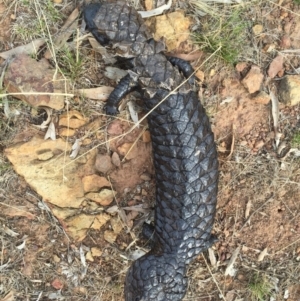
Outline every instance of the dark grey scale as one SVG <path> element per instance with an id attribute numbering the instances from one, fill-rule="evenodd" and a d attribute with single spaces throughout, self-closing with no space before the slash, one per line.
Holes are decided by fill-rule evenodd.
<path id="1" fill-rule="evenodd" d="M 126 301 L 135 301 L 139 300 L 148 301 L 180 301 L 185 295 L 188 283 L 185 276 L 188 265 L 195 257 L 213 244 L 215 239 L 211 234 L 216 208 L 218 173 L 217 153 L 209 121 L 195 91 L 195 77 L 192 77 L 173 94 L 169 96 L 169 92 L 178 86 L 193 73 L 192 67 L 186 62 L 177 58 L 167 57 L 163 54 L 164 48 L 163 43 L 154 41 L 149 30 L 133 7 L 128 6 L 124 1 L 118 1 L 114 3 L 101 3 L 88 5 L 84 11 L 84 16 L 87 26 L 100 44 L 118 47 L 118 56 L 131 57 L 132 73 L 121 80 L 108 99 L 105 113 L 113 115 L 118 113 L 118 105 L 121 99 L 128 93 L 137 88 L 142 92 L 145 110 L 148 111 L 155 107 L 164 97 L 169 97 L 149 114 L 148 121 L 152 138 L 153 160 L 156 173 L 156 192 L 155 223 L 153 239 L 153 247 L 150 252 L 134 262 L 127 273 L 124 292 Z M 123 47 L 129 44 L 129 48 Z"/>

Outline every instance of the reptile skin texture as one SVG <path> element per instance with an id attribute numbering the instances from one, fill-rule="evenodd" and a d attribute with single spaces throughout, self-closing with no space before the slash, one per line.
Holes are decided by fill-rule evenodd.
<path id="1" fill-rule="evenodd" d="M 118 56 L 129 60 L 131 68 L 128 75 L 121 80 L 107 101 L 106 113 L 110 115 L 117 114 L 119 101 L 132 90 L 137 89 L 142 93 L 145 110 L 149 112 L 148 121 L 152 142 L 156 181 L 155 229 L 153 247 L 148 253 L 134 262 L 127 272 L 124 292 L 126 301 L 181 301 L 186 292 L 188 283 L 186 275 L 188 266 L 195 257 L 213 244 L 216 238 L 211 234 L 216 208 L 218 176 L 218 164 L 216 148 L 208 117 L 198 98 L 193 76 L 175 91 L 172 91 L 192 74 L 193 70 L 187 62 L 176 58 L 168 58 L 163 53 L 165 44 L 153 40 L 150 32 L 134 8 L 121 1 L 113 3 L 94 3 L 85 7 L 83 13 L 87 26 L 101 45 L 109 45 Z M 157 106 L 165 98 L 163 102 Z"/>

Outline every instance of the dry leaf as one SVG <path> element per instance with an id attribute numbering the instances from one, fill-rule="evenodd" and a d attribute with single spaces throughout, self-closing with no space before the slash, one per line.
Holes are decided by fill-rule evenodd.
<path id="1" fill-rule="evenodd" d="M 123 207 L 124 210 L 132 211 L 143 212 L 141 213 L 146 213 L 150 210 L 149 209 L 145 209 L 143 204 L 140 204 L 138 205 L 126 207 Z"/>
<path id="2" fill-rule="evenodd" d="M 116 205 L 110 207 L 105 211 L 111 214 L 119 212 L 119 207 Z"/>
<path id="3" fill-rule="evenodd" d="M 76 139 L 73 145 L 72 146 L 72 151 L 70 155 L 70 158 L 74 159 L 75 158 L 76 158 L 79 152 L 81 144 L 81 139 Z"/>
<path id="4" fill-rule="evenodd" d="M 88 266 L 86 264 L 86 262 L 83 249 L 82 246 L 82 244 L 79 249 L 80 256 L 81 262 L 81 263 L 84 267 Z"/>
<path id="5" fill-rule="evenodd" d="M 3 229 L 6 234 L 12 237 L 15 237 L 19 235 L 19 233 L 15 232 L 7 227 L 8 226 L 3 225 Z"/>
<path id="6" fill-rule="evenodd" d="M 267 250 L 268 252 L 268 248 L 267 247 L 259 254 L 258 259 L 259 263 L 260 261 L 264 261 L 263 260 L 266 255 L 268 255 Z"/>
<path id="7" fill-rule="evenodd" d="M 212 266 L 215 267 L 217 263 L 217 262 L 214 252 L 212 248 L 209 248 L 208 251 L 209 255 L 209 259 Z"/>
<path id="8" fill-rule="evenodd" d="M 129 257 L 129 259 L 134 261 L 146 254 L 146 252 L 140 249 L 138 249 L 130 253 L 128 257 Z"/>
<path id="9" fill-rule="evenodd" d="M 77 7 L 71 14 L 68 18 L 65 23 L 60 29 L 59 33 L 57 34 L 55 39 L 53 42 L 55 49 L 59 49 L 67 44 L 67 41 L 76 29 L 78 26 L 78 21 L 79 11 Z M 53 55 L 52 50 L 47 50 L 44 56 L 47 60 L 48 59 L 52 58 Z"/>
<path id="10" fill-rule="evenodd" d="M 52 108 L 45 107 L 41 107 L 46 111 L 47 116 L 47 120 L 43 121 L 41 125 L 36 125 L 34 126 L 40 129 L 45 129 L 47 128 L 49 123 L 51 122 L 52 112 Z"/>
<path id="11" fill-rule="evenodd" d="M 229 275 L 233 277 L 236 273 L 236 269 L 234 269 L 234 265 L 237 258 L 239 254 L 240 250 L 240 245 L 233 253 L 226 268 L 225 272 L 225 276 Z"/>
<path id="12" fill-rule="evenodd" d="M 250 199 L 247 203 L 245 213 L 245 218 L 247 219 L 249 217 L 250 211 L 252 204 L 251 200 Z"/>
<path id="13" fill-rule="evenodd" d="M 272 105 L 272 111 L 273 123 L 275 135 L 275 141 L 276 147 L 278 147 L 280 142 L 281 135 L 278 131 L 279 113 L 279 103 L 278 99 L 273 91 L 270 88 L 270 94 Z"/>
<path id="14" fill-rule="evenodd" d="M 220 105 L 225 105 L 223 104 L 229 103 L 236 98 L 232 97 L 228 97 L 226 98 L 225 99 L 221 101 Z"/>
<path id="15" fill-rule="evenodd" d="M 300 150 L 297 148 L 292 148 L 290 149 L 288 154 L 292 154 L 296 157 L 300 157 Z"/>
<path id="16" fill-rule="evenodd" d="M 88 39 L 94 51 L 95 51 L 101 54 L 103 62 L 106 64 L 111 65 L 115 64 L 117 60 L 106 50 L 106 48 L 100 45 L 95 38 L 92 37 Z"/>
<path id="17" fill-rule="evenodd" d="M 164 11 L 170 9 L 170 8 L 172 4 L 172 0 L 169 0 L 167 4 L 161 6 L 155 9 L 147 11 L 138 11 L 142 18 L 147 18 L 162 14 Z"/>
<path id="18" fill-rule="evenodd" d="M 139 123 L 138 114 L 135 108 L 135 105 L 133 101 L 129 101 L 127 104 L 131 118 L 134 123 L 137 124 Z M 136 126 L 139 127 L 139 126 L 140 125 Z"/>
<path id="19" fill-rule="evenodd" d="M 45 40 L 43 39 L 37 39 L 25 45 L 19 46 L 10 50 L 0 53 L 0 57 L 4 58 L 2 59 L 7 59 L 11 57 L 22 53 L 27 54 L 37 53 L 37 51 L 41 46 L 45 44 Z"/>
<path id="20" fill-rule="evenodd" d="M 130 221 L 135 219 L 138 215 L 139 214 L 138 211 L 130 211 L 127 215 L 127 219 L 129 223 Z"/>
<path id="21" fill-rule="evenodd" d="M 1 301 L 14 301 L 15 300 L 14 293 L 13 291 L 10 291 L 5 297 L 0 300 Z"/>
<path id="22" fill-rule="evenodd" d="M 25 240 L 18 246 L 15 247 L 19 250 L 20 250 L 24 249 L 26 244 L 26 240 Z"/>
<path id="23" fill-rule="evenodd" d="M 204 53 L 202 51 L 198 50 L 187 54 L 183 53 L 167 53 L 166 55 L 179 58 L 184 60 L 187 61 L 194 61 L 200 59 L 203 55 Z"/>
<path id="24" fill-rule="evenodd" d="M 235 300 L 236 295 L 236 291 L 234 290 L 229 291 L 227 292 L 225 297 L 226 299 L 226 301 L 235 301 L 236 299 Z"/>
<path id="25" fill-rule="evenodd" d="M 271 92 L 270 90 L 270 95 L 272 103 L 272 111 L 273 123 L 274 129 L 278 130 L 277 129 L 278 127 L 279 115 L 279 103 L 278 99 L 272 90 Z"/>
<path id="26" fill-rule="evenodd" d="M 51 121 L 48 127 L 47 131 L 45 135 L 44 140 L 47 140 L 49 138 L 52 140 L 56 140 L 56 133 L 55 126 L 53 122 L 54 121 Z"/>
<path id="27" fill-rule="evenodd" d="M 28 212 L 28 210 L 25 206 L 24 209 L 23 209 L 19 207 L 8 207 L 3 210 L 3 212 L 6 216 L 13 217 L 18 217 L 20 216 L 25 217 L 31 220 L 35 218 L 35 215 L 31 214 L 33 213 Z"/>
<path id="28" fill-rule="evenodd" d="M 106 100 L 114 89 L 115 88 L 107 86 L 103 86 L 101 87 L 86 89 L 82 89 L 78 90 L 78 93 L 83 94 L 85 97 L 97 100 Z"/>

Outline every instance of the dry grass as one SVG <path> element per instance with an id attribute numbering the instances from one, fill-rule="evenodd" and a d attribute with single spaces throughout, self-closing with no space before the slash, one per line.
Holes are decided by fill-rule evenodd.
<path id="1" fill-rule="evenodd" d="M 278 159 L 271 150 L 253 155 L 248 147 L 240 146 L 237 141 L 230 159 L 220 156 L 221 170 L 219 204 L 215 228 L 220 240 L 213 248 L 218 264 L 212 268 L 205 258 L 200 257 L 191 267 L 189 271 L 190 284 L 189 291 L 184 300 L 230 300 L 230 293 L 237 299 L 255 298 L 254 292 L 264 290 L 256 287 L 267 279 L 267 286 L 278 299 L 282 298 L 284 291 L 292 285 L 300 283 L 299 258 L 299 235 L 296 228 L 300 210 L 297 202 L 299 198 L 300 162 L 292 157 Z M 10 168 L 9 164 L 0 156 L 0 210 L 10 207 L 23 207 L 24 211 L 36 215 L 35 219 L 0 214 L 1 225 L 0 234 L 0 299 L 11 293 L 16 300 L 40 300 L 54 298 L 61 300 L 122 300 L 123 283 L 127 267 L 131 264 L 121 256 L 124 252 L 114 245 L 104 249 L 101 258 L 96 262 L 85 262 L 81 253 L 86 253 L 94 244 L 93 237 L 98 234 L 91 232 L 83 245 L 72 244 L 56 219 L 42 202 Z M 260 11 L 272 12 L 277 6 L 271 1 L 253 1 L 245 6 L 216 6 L 214 13 L 218 16 L 223 15 L 222 23 L 215 23 L 219 26 L 211 33 L 216 42 L 216 49 L 209 40 L 210 53 L 216 51 L 221 55 L 208 60 L 205 65 L 205 72 L 225 68 L 232 70 L 221 59 L 230 54 L 229 62 L 233 63 L 242 60 L 248 60 L 265 68 L 274 54 L 262 52 L 261 37 L 254 37 L 251 31 L 252 26 L 258 23 L 262 23 L 271 42 L 279 38 L 279 31 L 268 29 L 267 16 Z M 12 1 L 10 8 L 18 11 L 18 17 L 12 28 L 13 35 L 20 45 L 35 37 L 46 37 L 50 46 L 54 48 L 52 41 L 64 18 L 63 13 L 73 1 L 65 2 L 65 7 L 53 6 L 52 1 Z M 95 57 L 89 57 L 85 60 L 79 60 L 88 53 L 85 44 L 74 50 L 57 53 L 52 65 L 63 72 L 67 80 L 71 80 L 74 86 L 81 84 L 88 87 L 97 82 L 97 67 Z M 21 127 L 19 117 L 6 118 L 1 107 L 0 132 L 1 148 L 7 145 L 10 139 Z M 224 20 L 231 20 L 233 25 L 239 24 L 232 16 L 245 20 L 248 26 L 235 34 L 244 34 L 232 44 L 224 32 Z M 243 247 L 235 266 L 237 273 L 235 278 L 223 275 L 230 256 L 237 246 Z M 281 240 L 273 234 L 273 238 L 266 228 L 269 218 L 274 221 L 276 216 L 287 224 L 278 225 L 283 228 L 282 236 L 287 238 Z M 87 115 L 99 110 L 99 105 L 90 103 L 83 99 L 70 104 Z M 212 27 L 208 17 L 199 19 L 203 26 L 203 33 L 209 32 Z M 250 35 L 251 41 L 233 54 L 242 38 L 247 40 Z M 267 246 L 269 251 L 263 262 L 258 260 L 259 254 Z M 17 107 L 27 119 L 29 114 L 27 107 Z M 251 200 L 249 216 L 245 218 L 245 209 Z M 222 53 L 217 49 L 220 45 L 228 50 Z M 296 145 L 299 137 L 295 134 L 292 143 Z M 262 275 L 260 279 L 254 279 L 257 275 Z M 286 127 L 282 124 L 283 133 Z M 19 234 L 15 237 L 12 231 Z M 257 296 L 255 300 L 263 300 Z"/>

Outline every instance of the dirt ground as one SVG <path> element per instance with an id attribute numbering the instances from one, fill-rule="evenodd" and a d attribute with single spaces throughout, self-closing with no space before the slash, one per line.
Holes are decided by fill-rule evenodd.
<path id="1" fill-rule="evenodd" d="M 219 152 L 220 172 L 218 201 L 214 232 L 219 241 L 208 251 L 199 255 L 188 271 L 189 289 L 184 301 L 245 301 L 250 300 L 269 301 L 300 301 L 300 163 L 297 151 L 300 147 L 300 105 L 285 103 L 281 98 L 282 83 L 287 75 L 295 75 L 300 73 L 300 1 L 286 0 L 247 1 L 230 5 L 211 4 L 222 27 L 234 15 L 238 14 L 243 24 L 240 40 L 234 40 L 225 26 L 222 32 L 213 32 L 212 15 L 200 16 L 192 2 L 178 0 L 173 3 L 170 12 L 180 9 L 189 17 L 191 35 L 195 37 L 198 31 L 203 31 L 210 42 L 196 44 L 198 38 L 179 42 L 176 48 L 169 51 L 174 55 L 189 59 L 197 72 L 200 87 L 199 94 L 210 118 Z M 32 154 L 24 151 L 32 141 L 37 141 L 35 148 L 44 143 L 45 130 L 36 127 L 48 118 L 44 109 L 34 109 L 22 101 L 7 95 L 9 112 L 3 96 L 0 100 L 0 301 L 25 300 L 123 300 L 123 284 L 127 269 L 137 254 L 149 251 L 149 245 L 140 235 L 143 222 L 152 220 L 155 201 L 154 171 L 151 159 L 151 141 L 145 120 L 136 128 L 124 103 L 120 115 L 115 119 L 105 116 L 102 111 L 105 102 L 77 95 L 69 98 L 63 108 L 55 110 L 51 116 L 59 142 L 49 142 L 58 153 L 59 143 L 70 143 L 70 147 L 80 138 L 81 146 L 76 167 L 68 167 L 63 160 L 50 167 L 57 172 L 64 165 L 64 174 L 58 174 L 59 182 L 64 175 L 76 183 L 78 176 L 90 188 L 80 203 L 74 185 L 73 191 L 78 203 L 71 204 L 64 200 L 53 200 L 57 188 L 50 178 L 43 178 Z M 74 9 L 83 5 L 78 1 L 40 1 L 41 8 L 35 0 L 24 1 L 18 0 L 10 1 L 0 0 L 0 53 L 28 43 L 33 39 L 51 37 L 53 41 Z M 70 50 L 57 50 L 55 58 L 47 59 L 53 71 L 58 65 L 72 92 L 100 86 L 115 86 L 115 81 L 104 75 L 111 58 L 97 52 L 86 37 L 74 48 L 72 42 L 79 33 L 76 29 L 68 39 Z M 72 111 L 77 120 L 83 120 L 83 125 L 74 126 L 68 135 L 63 132 L 62 118 Z M 100 188 L 113 195 L 109 202 L 106 194 L 105 203 L 95 199 L 94 175 L 106 183 Z M 7 68 L 6 60 L 0 58 L 0 79 Z M 42 61 L 47 47 L 43 46 L 34 61 Z M 226 49 L 239 51 L 228 62 Z M 8 86 L 0 86 L 0 95 L 7 94 Z M 139 103 L 138 93 L 126 97 Z M 283 56 L 282 65 L 273 63 L 278 56 Z M 146 115 L 138 106 L 139 121 Z M 62 147 L 61 154 L 71 153 Z M 19 167 L 21 162 L 27 161 L 27 165 Z M 232 25 L 237 29 L 241 21 Z M 217 39 L 217 48 L 211 46 Z M 39 16 L 44 22 L 36 22 Z M 82 25 L 79 16 L 78 28 Z M 279 124 L 274 127 L 276 117 Z M 145 1 L 148 8 L 151 1 Z M 139 9 L 146 7 L 139 3 Z M 280 99 L 278 103 L 270 98 Z"/>

